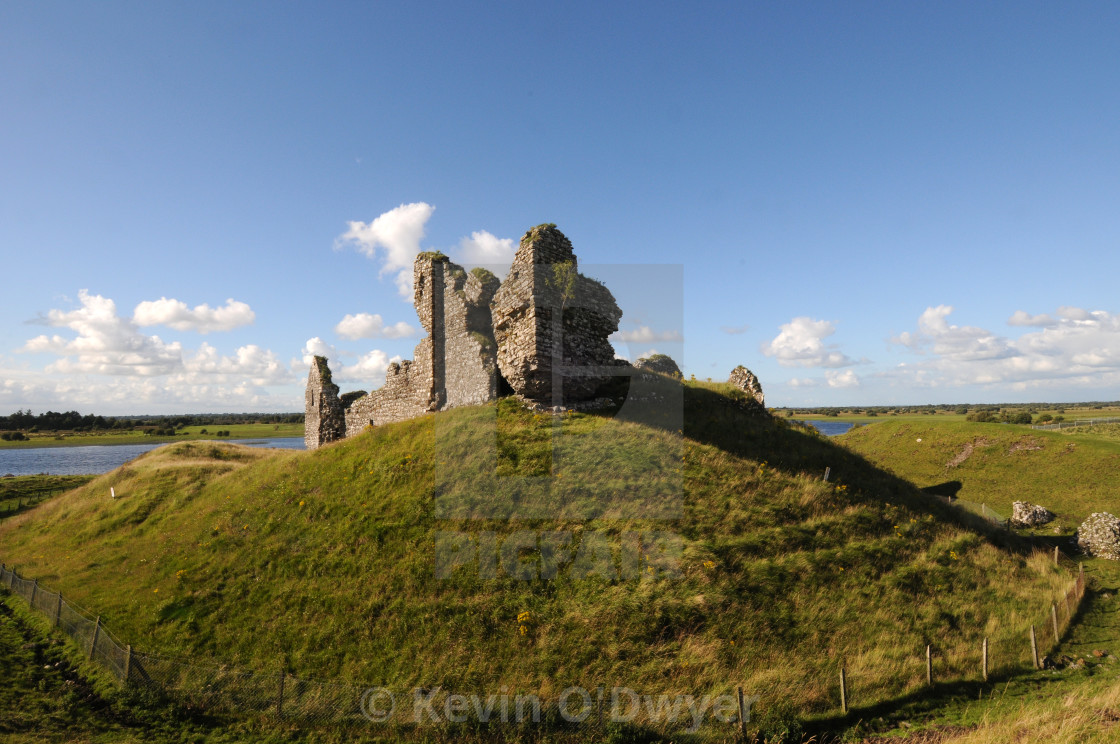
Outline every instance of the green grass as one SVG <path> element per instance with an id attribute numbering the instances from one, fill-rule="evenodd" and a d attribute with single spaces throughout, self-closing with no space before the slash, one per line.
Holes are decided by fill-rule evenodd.
<path id="1" fill-rule="evenodd" d="M 1083 430 L 1043 431 L 1015 425 L 933 421 L 918 422 L 908 421 L 885 421 L 851 431 L 841 438 L 843 445 L 883 468 L 924 487 L 958 483 L 957 497 L 987 504 L 1003 515 L 1010 515 L 1013 501 L 1020 500 L 1043 505 L 1058 515 L 1058 520 L 1042 529 L 1052 534 L 1070 535 L 1092 512 L 1117 510 L 1116 485 L 1120 480 L 1120 440 L 1098 437 Z"/>
<path id="2" fill-rule="evenodd" d="M 86 483 L 93 479 L 93 475 L 33 475 L 5 478 L 0 478 L 0 519 L 13 516 L 49 498 Z"/>
<path id="3" fill-rule="evenodd" d="M 302 437 L 304 433 L 304 424 L 254 424 L 209 425 L 185 427 L 182 434 L 171 436 L 151 436 L 142 431 L 126 431 L 85 433 L 63 432 L 40 432 L 25 435 L 30 438 L 24 441 L 0 441 L 0 448 L 20 448 L 159 443 L 201 439 L 206 440 L 267 438 L 276 437 Z M 229 437 L 216 437 L 217 430 L 230 431 Z M 206 428 L 207 434 L 199 433 Z"/>
<path id="4" fill-rule="evenodd" d="M 642 692 L 725 693 L 741 685 L 767 708 L 823 714 L 838 706 L 834 679 L 841 660 L 864 701 L 887 700 L 921 690 L 925 643 L 934 643 L 945 678 L 973 675 L 975 650 L 984 635 L 1008 651 L 993 660 L 997 670 L 1009 671 L 1027 660 L 1017 641 L 1065 587 L 1069 577 L 1049 564 L 822 436 L 757 413 L 731 399 L 725 385 L 685 385 L 683 430 L 666 417 L 532 414 L 509 400 L 377 428 L 314 452 L 271 452 L 209 442 L 187 442 L 153 452 L 0 526 L 0 559 L 99 614 L 114 634 L 144 651 L 407 689 L 420 686 L 484 693 L 501 687 L 553 697 L 569 685 L 625 685 Z M 468 533 L 479 545 L 525 532 L 569 535 L 577 560 L 551 579 L 516 580 L 503 567 L 494 579 L 480 576 L 477 566 L 459 566 L 444 580 L 433 575 L 439 533 Z M 642 532 L 671 533 L 679 538 L 679 574 L 657 560 L 630 563 L 625 548 Z M 539 571 L 542 555 L 525 549 L 512 562 Z"/>

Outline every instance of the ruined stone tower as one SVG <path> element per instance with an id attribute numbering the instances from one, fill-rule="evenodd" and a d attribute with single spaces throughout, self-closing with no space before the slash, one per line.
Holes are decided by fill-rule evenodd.
<path id="1" fill-rule="evenodd" d="M 570 241 L 553 225 L 541 225 L 525 233 L 505 283 L 483 268 L 467 272 L 439 252 L 421 253 L 414 262 L 414 305 L 427 335 L 415 348 L 413 360 L 389 365 L 384 386 L 368 394 L 339 396 L 325 359 L 316 357 L 309 376 L 306 400 L 306 441 L 308 449 L 361 432 L 367 426 L 399 421 L 452 407 L 484 403 L 512 390 L 524 399 L 548 405 L 585 399 L 604 381 L 603 368 L 614 365 L 614 351 L 607 337 L 617 329 L 621 313 L 611 293 L 600 283 L 579 274 Z"/>
<path id="2" fill-rule="evenodd" d="M 327 361 L 324 357 L 315 356 L 311 365 L 305 396 L 305 447 L 310 450 L 318 448 L 322 444 L 338 439 L 345 435 L 345 424 L 343 410 L 339 397 L 339 387 L 333 383 Z"/>
<path id="3" fill-rule="evenodd" d="M 481 403 L 495 399 L 499 391 L 499 378 L 491 325 L 490 302 L 500 282 L 493 274 L 483 269 L 476 269 L 469 273 L 437 251 L 418 255 L 414 264 L 414 302 L 420 322 L 427 334 L 414 349 L 413 359 L 390 364 L 383 387 L 337 406 L 344 423 L 330 430 L 339 432 L 335 439 L 356 435 L 367 426 L 404 420 L 449 407 Z M 313 398 L 311 391 L 316 368 L 321 367 L 330 375 L 324 360 L 313 367 L 309 383 L 306 414 L 308 422 L 321 419 L 324 414 L 312 408 L 320 398 Z M 333 439 L 327 435 L 313 437 L 309 422 L 305 439 L 309 450 Z M 333 410 L 327 395 L 327 410 Z M 336 401 L 338 387 L 332 386 Z"/>
<path id="4" fill-rule="evenodd" d="M 526 399 L 549 405 L 583 399 L 591 395 L 606 379 L 599 368 L 614 364 L 615 352 L 607 337 L 616 331 L 622 314 L 609 290 L 602 284 L 579 274 L 577 260 L 569 240 L 552 223 L 531 228 L 522 238 L 509 274 L 494 296 L 492 307 L 495 340 L 498 348 L 497 360 L 502 374 L 517 394 Z"/>

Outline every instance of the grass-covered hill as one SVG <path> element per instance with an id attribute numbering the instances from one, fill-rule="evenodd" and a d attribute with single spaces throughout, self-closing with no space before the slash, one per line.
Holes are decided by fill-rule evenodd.
<path id="1" fill-rule="evenodd" d="M 145 651 L 408 689 L 417 686 L 485 692 L 506 688 L 552 696 L 568 686 L 624 685 L 641 692 L 724 693 L 740 684 L 768 706 L 782 700 L 807 713 L 836 707 L 835 672 L 844 659 L 856 702 L 894 697 L 923 683 L 925 643 L 935 644 L 938 675 L 975 674 L 980 639 L 991 637 L 995 668 L 1026 659 L 1023 629 L 1043 616 L 1067 579 L 1043 558 L 1026 556 L 961 523 L 949 508 L 823 437 L 754 412 L 717 384 L 684 387 L 684 426 L 597 415 L 531 413 L 511 399 L 386 426 L 312 452 L 266 451 L 192 441 L 163 447 L 0 526 L 0 559 L 100 615 L 116 636 Z M 476 545 L 520 545 L 488 579 L 478 565 L 443 564 L 447 578 L 436 578 L 437 544 L 445 546 L 469 532 Z M 628 549 L 650 533 L 680 537 L 678 572 L 660 556 Z M 555 577 L 541 578 L 541 563 L 559 566 Z"/>
<path id="2" fill-rule="evenodd" d="M 1072 530 L 1094 511 L 1117 512 L 1120 507 L 1117 491 L 1120 475 L 1120 426 L 1109 426 L 1058 431 L 1035 430 L 1025 426 L 990 423 L 931 421 L 885 421 L 855 429 L 840 439 L 846 447 L 882 467 L 921 486 L 941 491 L 954 491 L 959 498 L 985 503 L 1005 516 L 1010 515 L 1013 501 L 1020 500 L 1043 505 L 1058 515 L 1057 526 L 1064 532 Z"/>

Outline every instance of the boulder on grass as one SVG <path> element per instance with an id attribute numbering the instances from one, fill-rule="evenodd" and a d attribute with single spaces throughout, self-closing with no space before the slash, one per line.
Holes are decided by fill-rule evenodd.
<path id="1" fill-rule="evenodd" d="M 1015 501 L 1013 504 L 1013 513 L 1011 519 L 1012 525 L 1020 527 L 1030 527 L 1045 524 L 1051 521 L 1055 518 L 1054 514 L 1044 507 L 1026 502 L 1022 501 Z"/>
<path id="2" fill-rule="evenodd" d="M 1079 528 L 1076 535 L 1077 545 L 1088 555 L 1097 556 L 1113 560 L 1120 560 L 1120 519 L 1109 513 L 1093 513 Z"/>
<path id="3" fill-rule="evenodd" d="M 638 369 L 655 372 L 673 377 L 677 379 L 683 379 L 682 373 L 676 362 L 669 355 L 657 353 L 647 358 L 639 358 L 633 366 Z"/>

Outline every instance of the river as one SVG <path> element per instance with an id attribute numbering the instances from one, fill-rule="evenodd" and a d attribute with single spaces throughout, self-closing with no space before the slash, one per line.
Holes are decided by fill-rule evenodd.
<path id="1" fill-rule="evenodd" d="M 814 427 L 823 434 L 827 436 L 835 436 L 847 433 L 852 428 L 857 425 L 851 422 L 833 421 L 811 420 L 809 421 L 801 421 L 801 423 L 807 423 Z"/>
<path id="2" fill-rule="evenodd" d="M 0 475 L 8 474 L 17 475 L 49 474 L 54 475 L 99 474 L 109 472 L 140 455 L 167 443 L 100 445 L 6 449 L 0 450 Z M 205 440 L 193 441 L 223 441 L 247 446 L 285 449 L 305 449 L 304 439 L 300 437 L 277 437 L 273 438 Z"/>

